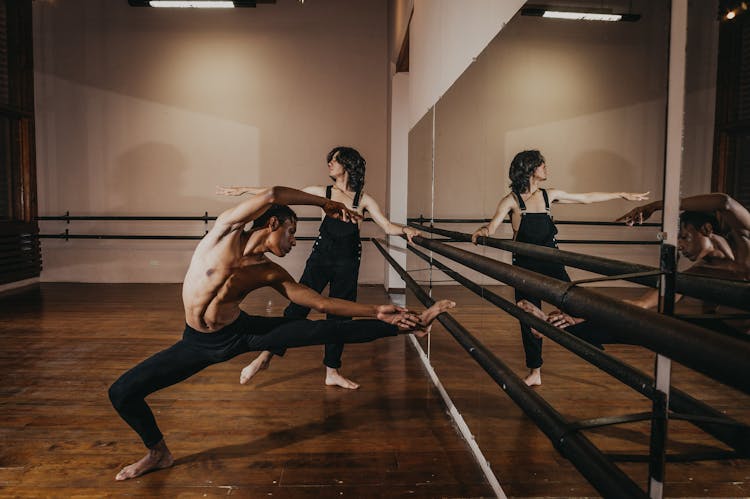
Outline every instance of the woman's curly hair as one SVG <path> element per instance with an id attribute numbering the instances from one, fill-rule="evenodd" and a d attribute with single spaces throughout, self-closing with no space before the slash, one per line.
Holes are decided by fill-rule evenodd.
<path id="1" fill-rule="evenodd" d="M 528 191 L 530 187 L 530 179 L 535 169 L 545 162 L 543 155 L 537 150 L 527 150 L 516 154 L 511 163 L 509 170 L 509 177 L 511 181 L 511 188 L 513 192 L 523 193 Z"/>
<path id="2" fill-rule="evenodd" d="M 350 147 L 338 146 L 330 151 L 327 156 L 327 162 L 330 162 L 336 155 L 336 160 L 343 166 L 348 175 L 348 188 L 355 192 L 360 190 L 364 187 L 365 179 L 366 161 L 356 149 Z"/>

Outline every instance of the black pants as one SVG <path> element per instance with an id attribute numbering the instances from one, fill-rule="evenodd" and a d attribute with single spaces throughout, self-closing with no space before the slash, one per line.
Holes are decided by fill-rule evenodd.
<path id="1" fill-rule="evenodd" d="M 330 283 L 329 293 L 330 297 L 356 301 L 357 297 L 357 286 L 361 255 L 361 245 L 358 239 L 350 241 L 337 242 L 320 236 L 314 244 L 313 251 L 308 259 L 302 276 L 299 282 L 319 293 Z M 326 343 L 323 363 L 328 367 L 338 369 L 342 364 L 341 360 L 344 348 L 344 343 Z M 284 312 L 284 317 L 298 319 L 303 319 L 308 316 L 310 309 L 291 302 Z M 334 320 L 347 320 L 352 318 L 328 314 L 326 318 Z M 272 351 L 277 355 L 283 355 L 283 350 Z"/>
<path id="2" fill-rule="evenodd" d="M 514 257 L 513 264 L 526 269 L 563 281 L 570 282 L 570 278 L 563 265 L 528 258 Z M 522 340 L 524 348 L 526 365 L 529 369 L 533 369 L 541 367 L 543 363 L 542 354 L 542 338 L 538 338 L 532 334 L 531 329 L 527 324 L 521 323 L 521 328 Z M 515 290 L 515 301 L 517 302 L 524 299 L 541 308 L 541 299 L 529 296 L 517 290 Z"/>
<path id="3" fill-rule="evenodd" d="M 142 362 L 121 376 L 109 389 L 110 400 L 119 414 L 139 435 L 147 447 L 152 447 L 163 438 L 152 412 L 144 399 L 150 394 L 184 380 L 213 364 L 220 363 L 246 352 L 291 348 L 332 342 L 351 343 L 362 343 L 398 334 L 398 327 L 376 320 L 324 320 L 316 321 L 269 317 L 251 316 L 243 312 L 237 320 L 216 333 L 202 333 L 186 326 L 182 340 Z"/>

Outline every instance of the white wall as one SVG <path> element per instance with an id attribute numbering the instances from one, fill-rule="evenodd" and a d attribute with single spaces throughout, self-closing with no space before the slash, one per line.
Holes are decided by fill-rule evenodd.
<path id="1" fill-rule="evenodd" d="M 129 7 L 125 1 L 85 0 L 58 0 L 54 2 L 34 2 L 34 25 L 38 183 L 40 215 L 128 215 L 215 215 L 238 200 L 214 196 L 216 184 L 303 186 L 328 183 L 324 154 L 334 145 L 350 145 L 359 149 L 368 161 L 367 191 L 384 204 L 387 151 L 388 67 L 387 4 L 376 0 L 318 0 L 302 4 L 296 0 L 280 0 L 274 5 L 259 5 L 256 9 L 206 10 L 171 10 Z M 195 242 L 43 240 L 43 281 L 180 282 Z M 142 223 L 42 222 L 42 233 L 77 232 L 203 234 L 203 223 L 168 224 Z M 381 257 L 369 245 L 364 254 L 361 282 L 383 282 Z M 302 242 L 283 264 L 298 277 L 311 246 Z M 318 224 L 301 224 L 300 235 L 315 235 Z M 299 209 L 301 215 L 316 215 L 315 209 Z"/>
<path id="2" fill-rule="evenodd" d="M 388 182 L 389 187 L 388 198 L 389 218 L 396 223 L 406 224 L 407 212 L 408 172 L 408 103 L 409 73 L 397 73 L 392 77 L 391 86 L 390 156 Z M 390 254 L 402 267 L 406 267 L 406 242 L 401 236 L 388 236 Z M 405 288 L 405 284 L 388 262 L 384 260 L 385 270 L 385 288 L 391 290 L 400 290 Z"/>

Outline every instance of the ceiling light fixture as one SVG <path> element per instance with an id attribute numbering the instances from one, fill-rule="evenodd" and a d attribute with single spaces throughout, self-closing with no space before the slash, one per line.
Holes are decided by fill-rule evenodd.
<path id="1" fill-rule="evenodd" d="M 732 20 L 738 17 L 738 16 L 747 14 L 749 9 L 748 2 L 739 0 L 719 0 L 719 13 L 718 18 L 723 21 Z"/>
<path id="2" fill-rule="evenodd" d="M 234 8 L 234 3 L 231 1 L 186 1 L 164 0 L 152 0 L 148 3 L 151 7 L 162 8 Z"/>
<path id="3" fill-rule="evenodd" d="M 585 21 L 626 22 L 634 22 L 640 20 L 640 15 L 628 13 L 617 13 L 604 9 L 576 8 L 537 6 L 526 6 L 521 9 L 521 15 L 528 16 L 534 16 L 555 19 Z"/>
<path id="4" fill-rule="evenodd" d="M 175 8 L 217 9 L 238 8 L 254 8 L 258 4 L 268 4 L 275 3 L 275 0 L 128 0 L 128 4 L 133 7 Z"/>

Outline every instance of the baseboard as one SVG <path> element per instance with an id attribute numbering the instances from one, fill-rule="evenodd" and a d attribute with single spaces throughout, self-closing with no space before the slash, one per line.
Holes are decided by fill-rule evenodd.
<path id="1" fill-rule="evenodd" d="M 0 295 L 9 294 L 9 293 L 18 291 L 28 287 L 37 286 L 39 283 L 39 277 L 32 278 L 19 281 L 0 285 Z"/>

